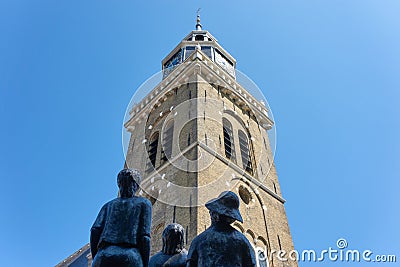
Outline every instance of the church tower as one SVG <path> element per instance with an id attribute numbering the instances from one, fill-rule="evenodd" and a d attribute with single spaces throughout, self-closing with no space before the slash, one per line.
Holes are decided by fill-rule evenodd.
<path id="1" fill-rule="evenodd" d="M 294 260 L 280 261 L 276 256 L 270 257 L 275 251 L 284 250 L 289 252 L 294 249 L 284 205 L 285 201 L 282 196 L 274 163 L 272 150 L 268 133 L 273 127 L 274 123 L 265 104 L 237 81 L 236 61 L 217 41 L 215 37 L 203 29 L 198 15 L 195 30 L 189 33 L 162 61 L 162 80 L 129 110 L 129 117 L 123 126 L 130 135 L 125 164 L 127 167 L 139 169 L 143 176 L 140 194 L 149 198 L 153 205 L 152 240 L 152 254 L 161 249 L 162 243 L 161 235 L 165 226 L 173 222 L 179 223 L 184 227 L 186 236 L 186 247 L 189 248 L 191 240 L 211 225 L 209 213 L 204 204 L 209 200 L 216 197 L 223 191 L 232 190 L 240 197 L 240 211 L 243 217 L 244 223 L 235 222 L 234 226 L 246 236 L 254 248 L 259 266 L 298 266 Z"/>

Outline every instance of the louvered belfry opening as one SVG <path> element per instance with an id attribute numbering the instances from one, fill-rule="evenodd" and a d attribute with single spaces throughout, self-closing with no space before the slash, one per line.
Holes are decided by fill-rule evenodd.
<path id="1" fill-rule="evenodd" d="M 149 149 L 148 152 L 150 161 L 153 167 L 155 167 L 157 151 L 158 148 L 159 134 L 157 131 L 152 137 L 149 145 Z"/>
<path id="2" fill-rule="evenodd" d="M 236 161 L 235 152 L 234 141 L 233 137 L 232 124 L 225 118 L 223 118 L 223 130 L 224 140 L 225 156 L 229 159 L 234 162 Z"/>
<path id="3" fill-rule="evenodd" d="M 173 135 L 174 125 L 174 121 L 172 120 L 166 124 L 165 129 L 163 133 L 163 148 L 161 158 L 161 164 L 168 161 L 168 159 L 170 159 L 172 155 Z"/>
<path id="4" fill-rule="evenodd" d="M 240 129 L 238 132 L 240 148 L 242 161 L 243 167 L 249 174 L 253 174 L 253 169 L 250 154 L 248 138 L 246 134 L 242 131 Z"/>

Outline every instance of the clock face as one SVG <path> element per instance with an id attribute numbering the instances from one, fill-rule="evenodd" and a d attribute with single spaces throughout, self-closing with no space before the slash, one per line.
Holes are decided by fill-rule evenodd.
<path id="1" fill-rule="evenodd" d="M 226 71 L 231 75 L 234 76 L 234 68 L 232 63 L 228 60 L 217 50 L 215 50 L 215 62 L 218 64 Z"/>
<path id="2" fill-rule="evenodd" d="M 176 66 L 181 63 L 182 63 L 182 49 L 181 49 L 168 61 L 164 64 L 164 77 L 170 73 L 174 68 Z"/>
<path id="3" fill-rule="evenodd" d="M 182 61 L 182 50 L 179 50 L 165 65 L 166 68 L 169 68 L 177 65 L 181 63 Z"/>

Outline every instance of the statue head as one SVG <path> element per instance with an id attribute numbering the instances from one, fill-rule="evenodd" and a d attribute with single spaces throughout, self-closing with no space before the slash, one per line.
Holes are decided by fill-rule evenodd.
<path id="1" fill-rule="evenodd" d="M 139 187 L 141 179 L 141 175 L 139 171 L 134 169 L 122 169 L 118 174 L 117 178 L 117 182 L 119 189 L 121 199 L 122 198 L 128 198 L 133 197 Z"/>
<path id="2" fill-rule="evenodd" d="M 221 222 L 232 223 L 236 220 L 243 222 L 243 220 L 239 210 L 239 204 L 240 204 L 238 196 L 234 192 L 230 191 L 223 191 L 218 197 L 207 202 L 205 206 L 209 209 L 211 217 L 213 223 L 217 222 Z"/>
<path id="3" fill-rule="evenodd" d="M 175 223 L 174 223 L 167 225 L 167 226 L 164 230 L 162 235 L 163 245 L 162 251 L 164 254 L 171 255 L 176 254 L 181 252 L 184 247 L 184 231 L 183 227 L 179 224 Z"/>

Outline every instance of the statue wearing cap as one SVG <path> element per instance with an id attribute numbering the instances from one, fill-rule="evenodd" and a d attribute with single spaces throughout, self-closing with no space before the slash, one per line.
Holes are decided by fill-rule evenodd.
<path id="1" fill-rule="evenodd" d="M 213 199 L 206 203 L 206 207 L 209 209 L 212 223 L 210 227 L 194 239 L 191 244 L 188 254 L 187 267 L 213 266 L 224 267 L 249 267 L 256 266 L 256 263 L 254 251 L 250 243 L 244 235 L 230 225 L 235 221 L 243 222 L 239 209 L 239 199 L 235 193 L 230 191 L 225 191 L 219 195 L 217 199 Z"/>
<path id="2" fill-rule="evenodd" d="M 125 169 L 118 174 L 117 181 L 119 189 L 119 197 L 106 203 L 101 209 L 91 229 L 90 240 L 90 246 L 93 259 L 92 267 L 126 267 L 130 266 L 143 267 L 148 267 L 150 248 L 150 235 L 152 207 L 150 201 L 145 198 L 135 196 L 135 193 L 139 187 L 141 176 L 137 170 Z"/>
<path id="3" fill-rule="evenodd" d="M 167 226 L 164 230 L 162 234 L 162 238 L 163 244 L 162 250 L 151 257 L 149 263 L 149 267 L 186 267 L 187 252 L 184 246 L 184 230 L 181 225 L 176 223 L 172 223 Z"/>

